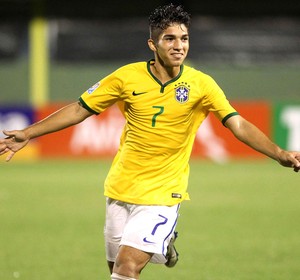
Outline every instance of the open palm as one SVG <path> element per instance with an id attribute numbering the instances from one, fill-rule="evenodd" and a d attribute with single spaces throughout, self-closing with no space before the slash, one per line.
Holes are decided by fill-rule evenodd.
<path id="1" fill-rule="evenodd" d="M 15 153 L 27 145 L 29 141 L 26 137 L 25 133 L 23 131 L 19 130 L 14 130 L 12 131 L 3 131 L 3 132 L 7 137 L 3 139 L 0 139 L 0 155 L 2 155 L 6 153 L 9 153 L 5 161 L 9 161 L 13 157 Z"/>

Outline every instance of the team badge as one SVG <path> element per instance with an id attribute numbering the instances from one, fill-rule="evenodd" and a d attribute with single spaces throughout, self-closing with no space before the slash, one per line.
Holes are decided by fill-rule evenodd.
<path id="1" fill-rule="evenodd" d="M 190 89 L 188 84 L 183 82 L 175 86 L 175 99 L 180 103 L 184 103 L 188 101 L 189 97 L 189 93 Z"/>
<path id="2" fill-rule="evenodd" d="M 100 82 L 98 82 L 95 84 L 87 90 L 87 93 L 90 94 L 96 90 L 100 85 Z"/>

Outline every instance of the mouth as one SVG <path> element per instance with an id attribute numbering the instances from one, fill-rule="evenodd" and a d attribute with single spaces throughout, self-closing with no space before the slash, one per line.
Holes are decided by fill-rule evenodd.
<path id="1" fill-rule="evenodd" d="M 172 53 L 171 56 L 177 59 L 181 59 L 184 55 L 181 53 Z"/>

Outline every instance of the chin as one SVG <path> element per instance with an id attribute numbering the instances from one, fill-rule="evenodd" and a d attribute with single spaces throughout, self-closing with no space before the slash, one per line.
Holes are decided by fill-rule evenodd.
<path id="1" fill-rule="evenodd" d="M 176 67 L 179 66 L 183 64 L 184 60 L 179 60 L 177 61 L 173 61 L 168 64 L 172 67 Z"/>
<path id="2" fill-rule="evenodd" d="M 183 63 L 183 61 L 181 61 L 179 62 L 173 63 L 173 67 L 177 67 L 182 65 Z"/>

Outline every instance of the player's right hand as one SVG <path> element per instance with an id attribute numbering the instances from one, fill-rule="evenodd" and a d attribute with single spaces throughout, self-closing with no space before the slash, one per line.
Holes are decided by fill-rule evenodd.
<path id="1" fill-rule="evenodd" d="M 0 155 L 2 155 L 6 153 L 8 153 L 7 158 L 6 156 L 6 161 L 10 161 L 14 154 L 28 144 L 29 140 L 28 138 L 27 140 L 25 133 L 21 130 L 15 130 L 11 131 L 3 131 L 3 134 L 7 136 L 6 138 L 2 139 L 0 139 Z"/>

